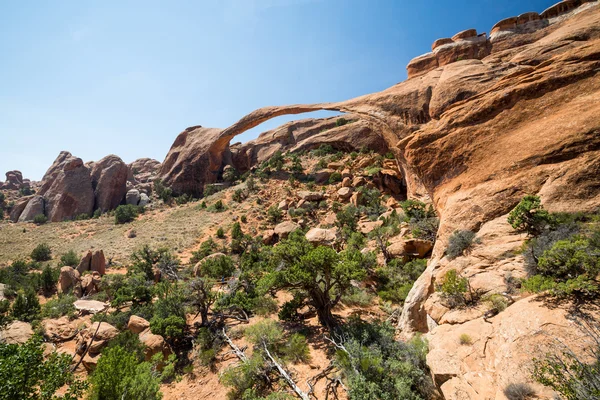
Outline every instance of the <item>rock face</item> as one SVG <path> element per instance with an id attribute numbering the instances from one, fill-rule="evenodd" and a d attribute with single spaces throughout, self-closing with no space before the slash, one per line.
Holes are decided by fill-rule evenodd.
<path id="1" fill-rule="evenodd" d="M 26 202 L 26 206 L 20 214 L 19 219 L 18 217 L 18 222 L 29 222 L 34 220 L 35 216 L 44 214 L 45 206 L 45 202 L 43 196 L 35 195 L 30 199 Z"/>
<path id="2" fill-rule="evenodd" d="M 88 168 L 84 165 L 82 160 L 73 156 L 68 152 L 61 152 L 56 160 L 43 177 L 41 187 L 38 194 L 44 197 L 45 201 L 45 213 L 49 221 L 55 222 L 73 218 L 74 217 L 83 214 L 91 215 L 94 208 L 95 198 L 90 175 Z"/>
<path id="3" fill-rule="evenodd" d="M 69 320 L 67 316 L 56 319 L 48 319 L 42 321 L 42 325 L 44 332 L 44 337 L 52 342 L 63 342 L 71 339 L 75 336 L 76 332 L 76 327 Z"/>
<path id="4" fill-rule="evenodd" d="M 77 353 L 82 355 L 88 345 L 90 346 L 88 352 L 92 355 L 100 353 L 102 349 L 107 345 L 109 341 L 116 337 L 120 333 L 117 329 L 111 325 L 105 322 L 94 322 L 90 327 L 83 330 L 79 333 L 77 340 Z M 93 342 L 89 345 L 91 337 L 96 334 Z"/>
<path id="5" fill-rule="evenodd" d="M 155 178 L 161 166 L 160 162 L 154 159 L 148 158 L 142 158 L 136 160 L 128 165 L 128 181 L 134 183 L 145 183 L 152 182 Z"/>
<path id="6" fill-rule="evenodd" d="M 22 173 L 19 171 L 15 170 L 6 172 L 6 181 L 0 188 L 8 190 L 16 190 L 20 189 L 23 185 L 23 180 Z"/>
<path id="7" fill-rule="evenodd" d="M 127 190 L 126 185 L 129 169 L 125 163 L 118 157 L 114 155 L 109 155 L 94 163 L 91 172 L 92 186 L 94 190 L 95 198 L 95 208 L 105 212 L 109 211 L 117 207 L 123 200 Z"/>

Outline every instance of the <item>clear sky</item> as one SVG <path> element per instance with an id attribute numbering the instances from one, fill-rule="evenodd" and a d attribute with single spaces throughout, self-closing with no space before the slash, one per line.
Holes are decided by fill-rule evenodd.
<path id="1" fill-rule="evenodd" d="M 0 2 L 0 181 L 5 171 L 19 169 L 29 178 L 39 180 L 61 150 L 67 150 L 86 161 L 99 159 L 108 154 L 118 154 L 126 163 L 141 157 L 151 157 L 162 161 L 177 134 L 191 125 L 225 128 L 250 111 L 263 106 L 343 100 L 384 89 L 407 78 L 405 66 L 412 58 L 428 51 L 434 40 L 471 27 L 487 33 L 498 20 L 529 11 L 541 11 L 558 0 L 205 0 L 139 1 L 117 0 L 19 0 Z M 296 116 L 274 119 L 239 137 L 239 141 L 246 141 Z"/>

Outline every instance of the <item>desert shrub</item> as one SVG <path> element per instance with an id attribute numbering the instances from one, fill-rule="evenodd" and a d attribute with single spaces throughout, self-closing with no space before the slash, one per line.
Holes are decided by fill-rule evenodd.
<path id="1" fill-rule="evenodd" d="M 82 397 L 87 387 L 86 383 L 75 377 L 71 370 L 71 357 L 66 354 L 60 354 L 53 352 L 48 355 L 44 355 L 46 349 L 40 337 L 36 336 L 21 345 L 0 343 L 0 400 L 46 400 L 55 399 L 74 400 Z M 56 396 L 57 391 L 64 386 L 66 390 L 60 397 Z"/>
<path id="2" fill-rule="evenodd" d="M 74 220 L 77 221 L 81 221 L 90 219 L 91 217 L 90 215 L 86 213 L 83 213 L 76 216 L 75 216 Z"/>
<path id="3" fill-rule="evenodd" d="M 336 220 L 335 225 L 339 228 L 341 232 L 343 237 L 348 238 L 352 233 L 357 231 L 358 226 L 358 222 L 360 214 L 358 208 L 353 205 L 348 205 L 336 213 Z"/>
<path id="4" fill-rule="evenodd" d="M 235 222 L 232 227 L 231 232 L 231 238 L 234 239 L 239 239 L 243 237 L 243 232 L 241 228 L 241 226 L 239 222 Z"/>
<path id="5" fill-rule="evenodd" d="M 150 321 L 150 328 L 152 333 L 160 335 L 166 338 L 169 343 L 173 344 L 183 337 L 186 326 L 185 311 L 183 306 L 186 300 L 180 287 L 174 284 L 160 283 L 157 289 L 158 300 L 154 304 L 154 315 Z"/>
<path id="6" fill-rule="evenodd" d="M 462 345 L 470 345 L 473 343 L 472 339 L 468 334 L 464 333 L 460 335 L 459 339 L 459 343 Z"/>
<path id="7" fill-rule="evenodd" d="M 330 176 L 328 182 L 330 184 L 334 184 L 342 181 L 342 177 L 341 173 L 337 172 L 333 172 Z"/>
<path id="8" fill-rule="evenodd" d="M 291 158 L 291 164 L 290 169 L 289 169 L 292 174 L 292 176 L 297 177 L 303 174 L 304 170 L 300 159 L 298 155 L 294 154 L 293 154 Z"/>
<path id="9" fill-rule="evenodd" d="M 40 274 L 32 274 L 28 273 L 32 267 L 32 263 L 27 263 L 22 260 L 15 260 L 9 267 L 0 268 L 0 282 L 8 286 L 5 290 L 5 296 L 10 297 L 14 296 L 18 290 L 27 290 L 31 289 L 36 291 L 40 289 L 41 283 Z"/>
<path id="10" fill-rule="evenodd" d="M 504 388 L 503 392 L 505 396 L 506 396 L 508 400 L 525 400 L 534 398 L 536 394 L 535 390 L 529 384 L 523 383 L 510 383 Z"/>
<path id="11" fill-rule="evenodd" d="M 5 217 L 5 212 L 3 208 L 1 206 L 0 209 L 0 221 L 4 219 Z"/>
<path id="12" fill-rule="evenodd" d="M 219 213 L 224 211 L 227 209 L 226 208 L 222 200 L 217 200 L 217 201 L 207 208 L 207 211 L 215 213 Z"/>
<path id="13" fill-rule="evenodd" d="M 269 369 L 265 367 L 265 363 L 263 357 L 259 354 L 254 354 L 246 362 L 227 368 L 223 373 L 221 377 L 221 382 L 227 387 L 231 388 L 227 396 L 229 400 L 240 399 L 255 399 L 268 394 L 270 388 Z"/>
<path id="14" fill-rule="evenodd" d="M 124 224 L 132 221 L 136 219 L 140 212 L 139 207 L 129 204 L 125 205 L 119 205 L 115 210 L 115 224 Z"/>
<path id="15" fill-rule="evenodd" d="M 348 306 L 356 306 L 365 307 L 370 305 L 372 301 L 373 297 L 365 290 L 353 287 L 348 290 L 348 291 L 342 298 L 341 302 Z"/>
<path id="16" fill-rule="evenodd" d="M 482 300 L 487 303 L 488 303 L 491 308 L 492 309 L 498 311 L 496 312 L 501 312 L 505 310 L 508 306 L 508 301 L 503 295 L 496 293 L 485 296 Z"/>
<path id="17" fill-rule="evenodd" d="M 280 171 L 283 167 L 285 161 L 283 155 L 280 151 L 276 151 L 273 155 L 269 160 L 268 163 L 269 167 L 275 169 L 276 171 Z"/>
<path id="18" fill-rule="evenodd" d="M 160 378 L 153 372 L 151 363 L 138 361 L 136 354 L 120 346 L 115 346 L 103 352 L 93 373 L 90 378 L 91 385 L 90 396 L 90 400 L 159 400 L 163 397 L 160 391 Z"/>
<path id="19" fill-rule="evenodd" d="M 279 209 L 277 205 L 272 205 L 267 211 L 268 221 L 274 224 L 280 222 L 283 217 L 282 211 L 280 210 Z"/>
<path id="20" fill-rule="evenodd" d="M 224 189 L 224 185 L 209 184 L 205 185 L 203 191 L 203 195 L 204 197 L 208 197 L 219 192 L 220 191 Z"/>
<path id="21" fill-rule="evenodd" d="M 139 340 L 139 335 L 132 332 L 128 330 L 125 330 L 109 341 L 106 347 L 102 351 L 103 354 L 109 352 L 112 348 L 119 347 L 127 349 L 129 353 L 135 355 L 137 362 L 141 362 L 145 360 L 145 350 L 146 346 Z"/>
<path id="22" fill-rule="evenodd" d="M 11 307 L 10 301 L 5 299 L 6 300 L 0 300 L 0 329 L 3 329 L 8 323 L 12 321 L 12 317 L 10 315 L 10 305 Z"/>
<path id="23" fill-rule="evenodd" d="M 267 296 L 258 296 L 252 300 L 251 309 L 256 315 L 263 316 L 267 316 L 276 313 L 278 309 L 277 301 L 271 297 Z"/>
<path id="24" fill-rule="evenodd" d="M 378 284 L 378 295 L 385 301 L 402 304 L 405 300 L 414 283 L 427 267 L 427 260 L 416 259 L 403 264 L 402 260 L 395 259 L 390 261 L 387 265 L 376 270 L 376 277 Z"/>
<path id="25" fill-rule="evenodd" d="M 216 232 L 216 234 L 217 238 L 222 239 L 226 238 L 225 237 L 224 229 L 221 227 L 219 227 Z"/>
<path id="26" fill-rule="evenodd" d="M 380 173 L 382 169 L 381 167 L 371 166 L 372 167 L 365 168 L 365 172 L 368 176 L 372 177 Z"/>
<path id="27" fill-rule="evenodd" d="M 434 217 L 427 218 L 418 220 L 412 219 L 409 223 L 412 235 L 416 238 L 418 238 L 435 242 L 439 225 L 439 218 Z"/>
<path id="28" fill-rule="evenodd" d="M 65 266 L 69 266 L 73 267 L 78 265 L 80 261 L 80 259 L 77 255 L 73 250 L 71 250 L 61 255 L 60 260 L 60 264 L 58 265 Z"/>
<path id="29" fill-rule="evenodd" d="M 256 191 L 258 188 L 255 180 L 253 176 L 251 174 L 246 180 L 246 186 L 249 191 L 252 192 Z"/>
<path id="30" fill-rule="evenodd" d="M 40 225 L 44 224 L 48 221 L 47 217 L 43 214 L 37 214 L 36 216 L 35 214 L 33 221 L 35 224 Z"/>
<path id="31" fill-rule="evenodd" d="M 552 276 L 560 280 L 573 278 L 584 274 L 591 278 L 595 278 L 600 271 L 600 253 L 598 253 L 598 249 L 593 246 L 587 238 L 579 236 L 573 236 L 572 238 L 556 242 L 551 248 L 545 251 L 539 259 L 537 269 L 540 274 L 547 276 Z"/>
<path id="32" fill-rule="evenodd" d="M 254 345 L 255 351 L 261 353 L 266 349 L 274 355 L 278 356 L 285 361 L 298 362 L 306 362 L 310 360 L 310 352 L 305 337 L 300 334 L 293 334 L 286 338 L 280 324 L 270 319 L 267 319 L 245 329 L 245 335 L 250 342 Z"/>
<path id="33" fill-rule="evenodd" d="M 192 252 L 192 258 L 190 259 L 190 263 L 195 264 L 214 252 L 218 246 L 210 236 L 208 239 L 201 243 L 199 250 Z"/>
<path id="34" fill-rule="evenodd" d="M 170 278 L 176 278 L 176 272 L 179 265 L 179 261 L 173 255 L 169 249 L 165 248 L 152 249 L 146 244 L 140 249 L 135 251 L 131 256 L 132 264 L 129 269 L 132 273 L 138 272 L 144 274 L 144 275 L 148 281 L 153 281 L 154 277 L 155 269 L 159 269 L 163 276 Z"/>
<path id="35" fill-rule="evenodd" d="M 316 149 L 311 151 L 310 154 L 315 157 L 323 157 L 329 154 L 334 154 L 335 150 L 331 145 L 327 144 L 322 144 Z"/>
<path id="36" fill-rule="evenodd" d="M 216 279 L 220 279 L 227 278 L 231 276 L 235 270 L 235 266 L 232 258 L 228 256 L 222 256 L 210 258 L 202 262 L 200 266 L 200 271 L 202 275 L 208 276 Z"/>
<path id="37" fill-rule="evenodd" d="M 395 331 L 391 324 L 378 322 L 368 323 L 354 318 L 344 328 L 344 333 L 337 338 L 343 345 L 345 350 L 337 350 L 335 362 L 340 368 L 347 383 L 349 399 L 426 399 L 431 397 L 435 390 L 426 365 L 427 343 L 418 337 L 409 342 L 396 341 L 394 337 Z"/>
<path id="38" fill-rule="evenodd" d="M 102 214 L 102 210 L 100 209 L 96 209 L 92 215 L 92 218 L 95 219 L 99 218 Z"/>
<path id="39" fill-rule="evenodd" d="M 35 247 L 31 253 L 31 256 L 32 260 L 40 262 L 47 261 L 51 260 L 52 256 L 51 255 L 51 250 L 48 244 L 44 243 L 41 243 Z"/>
<path id="40" fill-rule="evenodd" d="M 465 230 L 457 230 L 450 236 L 448 246 L 446 250 L 446 253 L 449 259 L 454 259 L 460 256 L 467 250 L 472 246 L 476 233 L 471 231 Z"/>
<path id="41" fill-rule="evenodd" d="M 235 168 L 231 167 L 230 168 L 226 168 L 223 173 L 223 180 L 230 183 L 235 182 L 238 178 L 239 180 L 239 175 L 238 171 Z"/>
<path id="42" fill-rule="evenodd" d="M 162 181 L 163 180 L 157 179 L 154 182 L 153 189 L 157 196 L 166 204 L 170 204 L 173 198 L 173 192 L 171 188 L 166 187 Z"/>
<path id="43" fill-rule="evenodd" d="M 526 232 L 532 236 L 539 234 L 546 226 L 552 224 L 552 217 L 542 206 L 540 198 L 534 195 L 526 195 L 519 203 L 509 214 L 508 221 L 515 230 L 522 232 Z"/>
<path id="44" fill-rule="evenodd" d="M 345 125 L 349 123 L 350 121 L 342 117 L 343 118 L 338 118 L 336 121 L 336 127 L 344 126 Z"/>
<path id="45" fill-rule="evenodd" d="M 361 250 L 366 246 L 367 242 L 365 235 L 360 232 L 357 232 L 353 231 L 349 236 L 347 240 L 347 244 L 346 248 L 360 251 Z"/>
<path id="46" fill-rule="evenodd" d="M 41 308 L 41 314 L 43 318 L 51 318 L 55 319 L 63 316 L 67 316 L 72 320 L 76 315 L 76 310 L 73 303 L 77 300 L 75 296 L 68 294 L 62 294 L 56 298 L 48 300 Z"/>
<path id="47" fill-rule="evenodd" d="M 238 189 L 236 190 L 235 190 L 232 196 L 232 200 L 237 202 L 240 203 L 247 197 L 242 189 Z"/>
<path id="48" fill-rule="evenodd" d="M 450 269 L 441 280 L 437 289 L 441 294 L 448 306 L 452 308 L 466 305 L 467 301 L 468 284 L 468 279 L 459 275 L 455 269 Z"/>
<path id="49" fill-rule="evenodd" d="M 41 287 L 45 294 L 49 294 L 55 289 L 57 281 L 59 277 L 60 271 L 56 269 L 54 269 L 47 264 L 42 271 L 40 278 L 41 282 Z"/>
<path id="50" fill-rule="evenodd" d="M 183 194 L 175 198 L 175 203 L 178 205 L 183 205 L 193 201 L 194 200 L 192 196 L 189 194 Z"/>
<path id="51" fill-rule="evenodd" d="M 31 289 L 24 292 L 19 292 L 11 308 L 11 316 L 15 319 L 26 322 L 31 322 L 38 319 L 40 316 L 41 307 L 36 293 Z"/>
<path id="52" fill-rule="evenodd" d="M 406 215 L 409 220 L 412 219 L 421 220 L 433 217 L 436 215 L 431 205 L 428 205 L 420 201 L 411 199 L 400 203 L 400 204 Z"/>
<path id="53" fill-rule="evenodd" d="M 554 352 L 547 354 L 541 358 L 534 358 L 532 375 L 534 380 L 550 388 L 561 395 L 563 399 L 572 400 L 600 399 L 600 361 L 598 357 L 600 353 L 600 327 L 597 322 L 589 321 L 576 317 L 575 322 L 579 325 L 587 343 L 584 350 L 577 352 L 557 340 Z"/>
<path id="54" fill-rule="evenodd" d="M 373 188 L 374 189 L 369 189 L 365 187 L 362 187 L 358 190 L 361 195 L 361 205 L 360 212 L 372 218 L 378 218 L 386 209 L 381 203 L 382 196 L 380 190 Z"/>

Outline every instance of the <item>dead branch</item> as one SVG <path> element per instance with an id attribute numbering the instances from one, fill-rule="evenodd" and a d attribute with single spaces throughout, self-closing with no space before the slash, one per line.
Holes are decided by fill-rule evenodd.
<path id="1" fill-rule="evenodd" d="M 229 346 L 233 349 L 232 350 L 236 355 L 243 363 L 248 362 L 248 359 L 244 352 L 236 345 L 233 342 L 226 333 L 225 327 L 224 329 L 223 327 L 222 332 L 222 333 Z"/>
<path id="2" fill-rule="evenodd" d="M 270 353 L 265 343 L 263 343 L 263 347 L 266 355 L 277 369 L 280 375 L 285 379 L 288 384 L 294 391 L 300 399 L 305 400 L 310 400 L 310 396 L 306 393 L 305 393 L 298 387 L 289 374 L 275 359 Z"/>

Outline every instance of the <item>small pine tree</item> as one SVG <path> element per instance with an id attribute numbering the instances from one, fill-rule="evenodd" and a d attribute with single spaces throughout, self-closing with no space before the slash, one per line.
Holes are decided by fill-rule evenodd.
<path id="1" fill-rule="evenodd" d="M 51 250 L 47 243 L 42 243 L 37 246 L 34 249 L 31 254 L 31 258 L 35 261 L 41 262 L 43 261 L 47 261 L 51 260 Z"/>
<path id="2" fill-rule="evenodd" d="M 31 322 L 37 319 L 40 315 L 41 307 L 38 299 L 36 294 L 33 290 L 29 290 L 25 293 L 20 292 L 17 296 L 16 300 L 13 304 L 11 313 L 13 318 L 26 322 Z"/>

